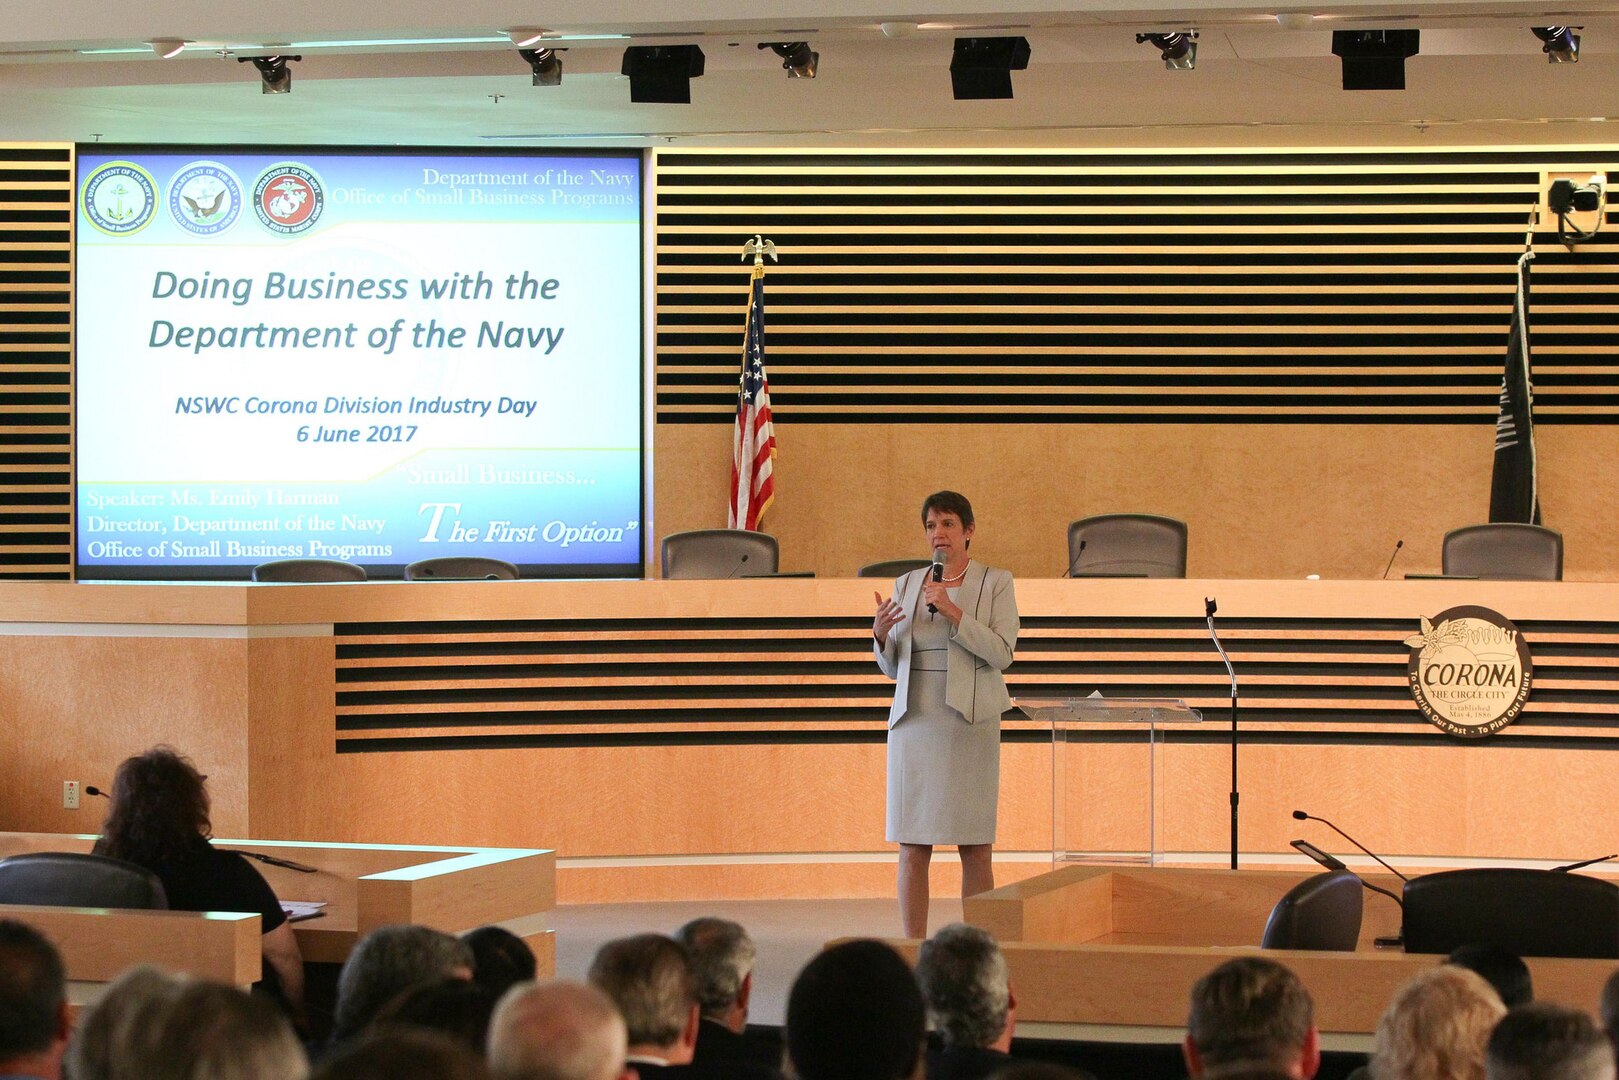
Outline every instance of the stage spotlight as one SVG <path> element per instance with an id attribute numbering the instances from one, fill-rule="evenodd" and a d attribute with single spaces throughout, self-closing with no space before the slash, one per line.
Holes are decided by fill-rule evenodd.
<path id="1" fill-rule="evenodd" d="M 186 41 L 175 39 L 155 39 L 147 43 L 153 52 L 162 59 L 171 59 L 180 54 L 186 47 Z"/>
<path id="2" fill-rule="evenodd" d="M 1332 52 L 1342 59 L 1342 85 L 1344 90 L 1405 90 L 1405 59 L 1419 52 L 1419 30 L 1401 30 L 1333 31 Z"/>
<path id="3" fill-rule="evenodd" d="M 1573 31 L 1581 28 L 1561 26 L 1531 28 L 1532 32 L 1543 44 L 1543 52 L 1547 55 L 1548 63 L 1577 63 L 1579 58 L 1580 36 Z"/>
<path id="4" fill-rule="evenodd" d="M 265 94 L 285 94 L 291 92 L 292 82 L 292 72 L 288 66 L 289 62 L 301 61 L 301 55 L 273 55 L 261 57 L 238 57 L 238 61 L 253 64 L 260 74 L 263 83 L 261 92 Z"/>
<path id="5" fill-rule="evenodd" d="M 757 45 L 759 49 L 770 49 L 783 59 L 783 67 L 788 73 L 788 78 L 816 78 L 819 54 L 811 50 L 808 42 L 762 42 Z"/>
<path id="6" fill-rule="evenodd" d="M 532 86 L 555 86 L 561 83 L 563 70 L 559 50 L 548 48 L 539 49 L 521 48 L 518 53 L 530 65 L 532 72 Z"/>
<path id="7" fill-rule="evenodd" d="M 695 45 L 672 46 L 631 46 L 625 50 L 620 73 L 630 78 L 632 102 L 690 104 L 690 79 L 704 75 L 704 55 L 700 47 Z"/>
<path id="8" fill-rule="evenodd" d="M 1138 44 L 1150 42 L 1153 46 L 1159 49 L 1166 68 L 1170 70 L 1195 70 L 1197 47 L 1197 30 L 1164 34 L 1136 34 L 1135 39 Z"/>
<path id="9" fill-rule="evenodd" d="M 1014 97 L 1010 71 L 1026 69 L 1031 55 L 1027 38 L 1020 37 L 956 38 L 950 69 L 955 100 L 1008 99 Z"/>

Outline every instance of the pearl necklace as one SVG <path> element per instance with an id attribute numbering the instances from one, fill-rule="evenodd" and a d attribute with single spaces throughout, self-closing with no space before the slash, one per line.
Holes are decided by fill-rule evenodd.
<path id="1" fill-rule="evenodd" d="M 951 577 L 944 577 L 940 579 L 942 583 L 958 582 L 963 580 L 970 564 L 970 559 L 968 564 L 964 566 L 962 571 L 958 574 Z"/>

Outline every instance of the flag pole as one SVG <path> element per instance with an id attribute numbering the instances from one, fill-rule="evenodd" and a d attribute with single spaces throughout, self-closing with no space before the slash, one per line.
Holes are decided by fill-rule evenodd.
<path id="1" fill-rule="evenodd" d="M 751 256 L 754 260 L 754 268 L 762 271 L 767 255 L 772 262 L 779 262 L 776 246 L 773 241 L 764 239 L 761 235 L 757 234 L 744 244 L 742 258 L 744 262 Z"/>
<path id="2" fill-rule="evenodd" d="M 1530 207 L 1525 237 L 1525 254 L 1533 254 L 1533 241 L 1535 229 L 1539 222 L 1539 204 L 1538 200 Z"/>
<path id="3" fill-rule="evenodd" d="M 764 366 L 764 296 L 765 258 L 779 262 L 774 242 L 756 234 L 743 245 L 742 261 L 754 258 L 738 389 L 736 424 L 733 434 L 732 463 L 727 528 L 759 531 L 763 515 L 773 502 L 776 447 L 767 375 Z"/>

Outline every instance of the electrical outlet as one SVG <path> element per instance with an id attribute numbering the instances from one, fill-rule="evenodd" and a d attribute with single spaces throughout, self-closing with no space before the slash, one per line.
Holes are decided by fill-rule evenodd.
<path id="1" fill-rule="evenodd" d="M 77 780 L 65 780 L 63 784 L 62 804 L 64 809 L 78 809 L 80 802 L 80 786 Z"/>

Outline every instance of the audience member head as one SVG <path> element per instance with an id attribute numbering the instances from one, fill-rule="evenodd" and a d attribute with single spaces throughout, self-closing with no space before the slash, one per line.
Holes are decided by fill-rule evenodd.
<path id="1" fill-rule="evenodd" d="M 72 1025 L 66 1001 L 66 981 L 63 961 L 50 941 L 30 926 L 10 920 L 0 920 L 0 1073 L 34 1074 L 50 1078 L 57 1078 Z"/>
<path id="2" fill-rule="evenodd" d="M 1226 961 L 1201 978 L 1192 988 L 1184 1053 L 1189 1074 L 1196 1079 L 1208 1071 L 1241 1064 L 1268 1065 L 1300 1080 L 1312 1078 L 1320 1065 L 1318 1034 L 1313 1021 L 1313 1003 L 1307 990 L 1290 970 L 1267 958 L 1247 956 Z"/>
<path id="3" fill-rule="evenodd" d="M 433 1030 L 456 1039 L 478 1054 L 483 1053 L 496 1000 L 484 987 L 462 979 L 448 978 L 411 988 L 395 998 L 379 1011 L 373 1023 L 374 1028 L 399 1027 Z"/>
<path id="4" fill-rule="evenodd" d="M 141 1080 L 158 1067 L 160 1057 L 157 1041 L 165 1015 L 188 983 L 184 980 L 166 974 L 153 967 L 144 965 L 129 969 L 112 982 L 95 1005 L 82 1018 L 70 1041 L 66 1058 L 66 1070 L 73 1080 Z"/>
<path id="5" fill-rule="evenodd" d="M 158 1027 L 152 1038 L 153 1061 L 141 1075 L 144 1080 L 305 1080 L 309 1070 L 306 1054 L 284 1013 L 267 1000 L 225 985 L 200 981 L 186 984 L 160 1011 Z"/>
<path id="6" fill-rule="evenodd" d="M 1535 1003 L 1510 1010 L 1495 1027 L 1487 1045 L 1486 1076 L 1491 1080 L 1615 1080 L 1615 1053 L 1604 1035 L 1586 1013 L 1547 1003 Z"/>
<path id="7" fill-rule="evenodd" d="M 898 952 L 875 940 L 858 940 L 828 948 L 809 962 L 796 978 L 789 995 L 786 1014 L 785 1039 L 788 1061 L 797 1080 L 900 1080 L 921 1076 L 921 1057 L 925 1032 L 925 1008 L 915 977 Z"/>
<path id="8" fill-rule="evenodd" d="M 112 784 L 111 805 L 96 852 L 145 866 L 158 866 L 181 859 L 194 849 L 198 838 L 211 836 L 210 806 L 204 778 L 192 762 L 168 746 L 160 746 L 121 762 Z"/>
<path id="9" fill-rule="evenodd" d="M 607 942 L 595 955 L 588 973 L 589 981 L 607 995 L 617 1007 L 626 1024 L 630 1055 L 657 1058 L 675 1065 L 690 1063 L 698 1034 L 699 1013 L 690 963 L 682 946 L 671 938 L 657 934 L 643 934 Z"/>
<path id="10" fill-rule="evenodd" d="M 1380 1019 L 1376 1032 L 1371 1071 L 1376 1080 L 1484 1080 L 1485 1048 L 1493 1028 L 1507 1010 L 1496 992 L 1484 978 L 1468 968 L 1447 964 L 1420 973 L 1401 987 Z"/>
<path id="11" fill-rule="evenodd" d="M 609 997 L 596 987 L 565 981 L 520 985 L 508 992 L 497 1007 L 489 1030 L 488 1061 L 495 1080 L 619 1080 L 628 1075 L 625 1060 L 628 1043 L 626 1025 Z"/>
<path id="12" fill-rule="evenodd" d="M 1616 971 L 1605 983 L 1599 1000 L 1599 1019 L 1611 1042 L 1619 1049 L 1619 971 Z"/>
<path id="13" fill-rule="evenodd" d="M 696 995 L 703 1016 L 720 1023 L 739 1034 L 745 1029 L 752 989 L 752 971 L 756 955 L 756 947 L 744 928 L 736 922 L 714 917 L 703 917 L 688 922 L 677 931 L 676 937 L 686 950 L 692 967 Z"/>
<path id="14" fill-rule="evenodd" d="M 361 1032 L 385 1005 L 404 992 L 422 984 L 449 978 L 470 979 L 473 965 L 472 951 L 462 941 L 445 933 L 415 925 L 382 926 L 365 936 L 349 955 L 339 975 L 333 1029 L 333 1039 L 347 1039 Z"/>
<path id="15" fill-rule="evenodd" d="M 1497 945 L 1485 943 L 1460 946 L 1450 954 L 1446 962 L 1475 972 L 1481 976 L 1493 987 L 1507 1009 L 1530 1003 L 1533 999 L 1532 977 L 1529 968 L 1521 957 Z"/>
<path id="16" fill-rule="evenodd" d="M 482 1059 L 455 1039 L 434 1031 L 405 1028 L 393 1028 L 373 1032 L 358 1040 L 335 1050 L 312 1075 L 310 1080 L 488 1080 L 490 1074 Z"/>
<path id="17" fill-rule="evenodd" d="M 488 991 L 496 1002 L 513 986 L 519 983 L 533 981 L 537 973 L 537 963 L 533 952 L 523 939 L 502 927 L 490 925 L 478 928 L 463 935 L 461 939 L 471 950 L 474 958 L 473 981 Z"/>
<path id="18" fill-rule="evenodd" d="M 1006 1052 L 1013 1032 L 1012 1012 L 1014 1004 L 1009 986 L 1007 963 L 993 937 L 984 930 L 956 922 L 941 929 L 921 946 L 916 975 L 933 1024 L 946 1046 L 992 1048 Z"/>

